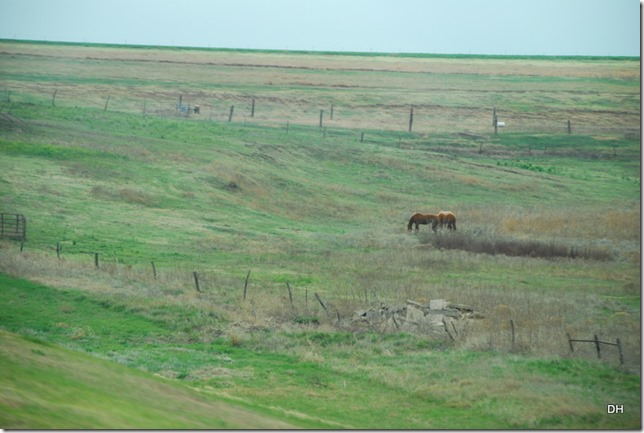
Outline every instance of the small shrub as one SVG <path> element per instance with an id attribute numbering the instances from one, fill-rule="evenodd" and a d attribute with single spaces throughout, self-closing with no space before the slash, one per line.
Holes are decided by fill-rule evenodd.
<path id="1" fill-rule="evenodd" d="M 231 332 L 229 335 L 229 340 L 230 344 L 234 347 L 240 347 L 242 344 L 243 340 L 242 336 L 241 336 L 235 332 Z"/>
<path id="2" fill-rule="evenodd" d="M 302 324 L 310 324 L 319 325 L 320 321 L 318 317 L 310 316 L 298 316 L 294 319 L 295 323 Z"/>

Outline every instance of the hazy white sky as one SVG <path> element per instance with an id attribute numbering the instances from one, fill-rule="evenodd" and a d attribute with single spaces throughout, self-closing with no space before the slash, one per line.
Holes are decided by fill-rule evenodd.
<path id="1" fill-rule="evenodd" d="M 470 54 L 588 55 L 640 56 L 640 0 L 286 0 L 0 0 L 0 38 L 36 40 L 234 48 Z"/>

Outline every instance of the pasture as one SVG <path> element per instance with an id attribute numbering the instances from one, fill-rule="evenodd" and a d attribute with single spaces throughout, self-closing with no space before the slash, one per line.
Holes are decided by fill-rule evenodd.
<path id="1" fill-rule="evenodd" d="M 327 428 L 640 428 L 640 59 L 365 55 L 117 47 L 0 41 L 0 210 L 27 216 L 27 242 L 0 241 L 0 271 L 4 312 L 0 318 L 2 329 L 155 374 L 294 426 Z M 455 338 L 447 340 L 356 323 L 353 312 L 371 307 L 437 299 L 471 305 L 486 316 Z M 457 215 L 456 231 L 421 225 L 418 233 L 406 229 L 414 212 L 437 214 L 445 209 Z M 593 345 L 579 345 L 570 353 L 568 337 L 584 339 L 598 335 L 603 341 L 622 341 L 624 362 L 607 346 L 598 360 Z M 27 410 L 14 428 L 58 424 L 31 419 Z M 625 404 L 624 415 L 607 415 L 606 404 Z M 493 133 L 492 109 L 507 126 Z M 201 112 L 181 113 L 178 102 Z"/>

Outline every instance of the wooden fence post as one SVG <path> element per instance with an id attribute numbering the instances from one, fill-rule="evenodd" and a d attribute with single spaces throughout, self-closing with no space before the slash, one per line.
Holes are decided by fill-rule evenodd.
<path id="1" fill-rule="evenodd" d="M 334 105 L 332 104 L 331 103 L 330 114 L 330 120 L 333 120 L 334 109 Z"/>
<path id="2" fill-rule="evenodd" d="M 153 274 L 154 279 L 156 280 L 157 278 L 157 274 L 155 265 L 153 261 L 151 261 L 152 268 Z"/>
<path id="3" fill-rule="evenodd" d="M 60 244 L 58 241 L 56 244 L 56 254 L 58 259 L 60 259 Z"/>
<path id="4" fill-rule="evenodd" d="M 314 294 L 318 301 L 328 315 L 328 311 L 326 306 L 321 298 L 317 292 L 314 293 Z"/>
<path id="5" fill-rule="evenodd" d="M 294 312 L 295 310 L 295 309 L 293 301 L 292 293 L 291 288 L 288 282 L 286 282 L 287 287 L 289 296 L 290 303 L 293 310 Z"/>
<path id="6" fill-rule="evenodd" d="M 360 142 L 362 143 L 364 140 L 364 132 L 361 132 Z"/>
<path id="7" fill-rule="evenodd" d="M 600 344 L 599 340 L 597 335 L 594 335 L 594 340 L 596 348 L 598 359 L 601 359 Z"/>
<path id="8" fill-rule="evenodd" d="M 58 89 L 55 89 L 54 93 L 53 93 L 51 105 L 54 106 L 55 106 L 55 100 Z"/>
<path id="9" fill-rule="evenodd" d="M 100 253 L 96 252 L 94 254 L 94 260 L 95 268 L 98 269 L 99 267 L 99 254 Z"/>
<path id="10" fill-rule="evenodd" d="M 568 340 L 569 344 L 569 349 L 570 347 L 571 354 L 574 353 L 574 349 L 571 337 L 569 333 L 567 333 Z"/>
<path id="11" fill-rule="evenodd" d="M 319 123 L 319 127 L 322 128 L 323 126 L 323 110 L 320 110 Z"/>
<path id="12" fill-rule="evenodd" d="M 251 112 L 251 116 L 249 117 L 254 117 L 255 111 L 255 98 L 252 99 Z"/>
<path id="13" fill-rule="evenodd" d="M 105 103 L 104 109 L 105 113 L 107 110 L 108 104 L 111 97 L 112 96 L 108 96 Z"/>
<path id="14" fill-rule="evenodd" d="M 567 121 L 567 130 L 568 134 L 571 134 L 571 122 L 569 118 Z"/>
<path id="15" fill-rule="evenodd" d="M 197 271 L 193 271 L 193 274 L 195 285 L 197 292 L 200 292 L 199 282 L 198 275 Z"/>
<path id="16" fill-rule="evenodd" d="M 229 115 L 228 122 L 231 122 L 232 120 L 234 109 L 234 105 L 231 105 Z"/>
<path id="17" fill-rule="evenodd" d="M 624 365 L 624 360 L 622 347 L 621 342 L 619 338 L 616 338 L 616 344 L 618 348 L 619 354 L 620 364 Z"/>
<path id="18" fill-rule="evenodd" d="M 248 283 L 251 270 L 249 270 L 246 276 L 244 287 L 243 296 L 243 300 L 245 300 L 246 299 Z"/>
<path id="19" fill-rule="evenodd" d="M 412 105 L 410 112 L 409 123 L 408 132 L 412 132 L 413 121 L 414 109 Z"/>
<path id="20" fill-rule="evenodd" d="M 516 346 L 515 345 L 515 325 L 513 319 L 510 319 L 511 337 L 512 347 Z"/>

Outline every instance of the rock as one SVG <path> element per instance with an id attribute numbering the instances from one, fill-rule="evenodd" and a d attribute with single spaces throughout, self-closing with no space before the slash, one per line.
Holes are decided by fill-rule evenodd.
<path id="1" fill-rule="evenodd" d="M 441 310 L 447 308 L 448 308 L 448 304 L 445 300 L 439 299 L 435 300 L 430 300 L 429 307 L 430 309 L 435 310 Z"/>

